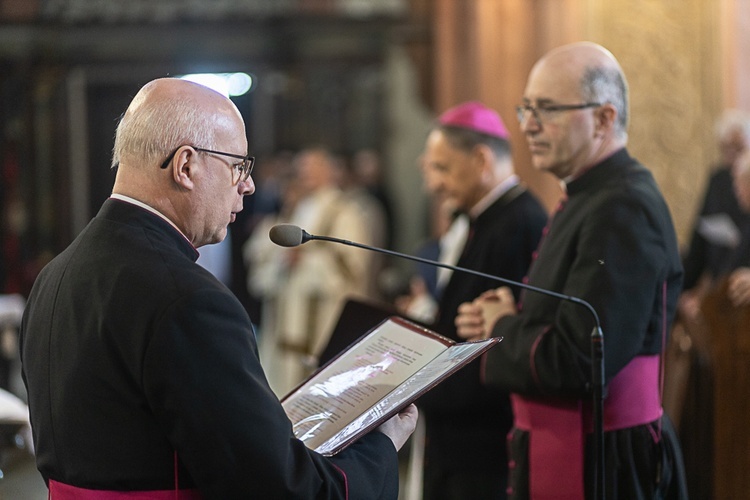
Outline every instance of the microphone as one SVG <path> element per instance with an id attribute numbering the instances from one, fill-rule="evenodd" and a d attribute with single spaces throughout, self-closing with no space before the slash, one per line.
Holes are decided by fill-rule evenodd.
<path id="1" fill-rule="evenodd" d="M 272 242 L 280 246 L 287 247 L 295 247 L 314 239 L 318 239 L 301 228 L 295 225 L 289 224 L 279 224 L 272 227 L 269 232 L 269 237 Z"/>
<path id="2" fill-rule="evenodd" d="M 295 247 L 312 240 L 328 241 L 377 252 L 447 269 L 457 272 L 467 273 L 546 295 L 577 304 L 587 309 L 596 323 L 591 335 L 593 417 L 594 423 L 594 455 L 596 459 L 594 466 L 595 481 L 592 486 L 597 490 L 592 498 L 601 498 L 604 494 L 603 414 L 604 368 L 603 337 L 600 321 L 597 312 L 589 302 L 579 298 L 474 270 L 406 254 L 333 237 L 313 235 L 298 226 L 290 224 L 279 224 L 272 227 L 269 232 L 269 237 L 272 242 L 283 247 Z"/>

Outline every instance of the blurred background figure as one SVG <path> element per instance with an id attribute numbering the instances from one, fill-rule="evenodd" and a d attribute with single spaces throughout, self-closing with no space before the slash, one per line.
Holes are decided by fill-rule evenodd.
<path id="1" fill-rule="evenodd" d="M 361 149 L 354 154 L 351 163 L 352 175 L 355 184 L 375 199 L 382 212 L 384 231 L 383 245 L 387 248 L 393 248 L 395 232 L 394 224 L 393 201 L 384 181 L 384 174 L 380 157 L 377 151 L 370 149 Z"/>
<path id="2" fill-rule="evenodd" d="M 317 364 L 317 358 L 325 345 L 347 297 L 367 297 L 372 295 L 372 253 L 343 245 L 312 241 L 298 247 L 285 249 L 274 245 L 261 250 L 257 239 L 268 239 L 267 228 L 257 227 L 257 238 L 252 238 L 246 254 L 254 271 L 248 286 L 255 287 L 253 275 L 265 274 L 265 282 L 272 288 L 258 289 L 268 303 L 264 306 L 261 330 L 264 344 L 270 343 L 261 358 L 272 388 L 281 398 L 303 380 Z M 293 162 L 295 178 L 286 185 L 284 203 L 278 220 L 294 224 L 313 234 L 333 236 L 370 245 L 383 246 L 378 236 L 383 232 L 372 226 L 362 205 L 342 190 L 338 184 L 338 166 L 330 153 L 322 148 L 309 148 L 297 154 Z M 264 254 L 273 261 L 272 267 L 260 262 Z M 268 221 L 264 226 L 273 227 Z"/>
<path id="3" fill-rule="evenodd" d="M 344 154 L 335 156 L 336 174 L 336 183 L 343 193 L 348 202 L 355 205 L 355 211 L 361 215 L 369 232 L 369 241 L 379 242 L 375 245 L 382 248 L 390 248 L 392 233 L 391 223 L 388 213 L 388 197 L 384 186 L 377 182 L 373 183 L 373 178 L 367 179 L 360 176 L 357 164 L 357 154 L 350 156 Z M 365 292 L 366 297 L 380 299 L 383 295 L 382 287 L 378 280 L 382 271 L 387 264 L 387 259 L 385 255 L 378 253 L 370 252 L 370 263 L 366 278 L 368 288 Z M 378 169 L 377 156 L 371 151 L 374 167 Z"/>
<path id="4" fill-rule="evenodd" d="M 230 288 L 232 284 L 232 271 L 233 267 L 232 258 L 232 241 L 231 232 L 228 231 L 227 236 L 222 242 L 204 246 L 199 250 L 200 254 L 197 263 L 211 272 L 216 278 Z"/>
<path id="5" fill-rule="evenodd" d="M 436 193 L 430 193 L 430 215 L 430 236 L 415 250 L 417 256 L 447 264 L 455 265 L 465 244 L 469 226 L 469 219 L 467 215 L 458 211 L 452 201 Z M 408 283 L 408 294 L 395 298 L 395 304 L 399 311 L 406 316 L 425 323 L 430 323 L 434 321 L 438 311 L 438 303 L 441 293 L 451 274 L 451 270 L 422 263 L 415 263 L 415 270 Z M 422 166 L 425 177 L 429 174 L 429 170 Z"/>
<path id="6" fill-rule="evenodd" d="M 689 246 L 683 260 L 685 275 L 683 287 L 685 291 L 680 300 L 679 309 L 681 314 L 690 318 L 697 314 L 702 295 L 711 287 L 718 276 L 726 272 L 730 256 L 736 251 L 741 235 L 741 228 L 750 221 L 750 215 L 740 208 L 732 184 L 732 171 L 742 153 L 750 146 L 750 114 L 737 110 L 726 110 L 717 122 L 715 128 L 717 143 L 720 154 L 720 162 L 710 177 L 700 212 L 695 223 Z"/>
<path id="7" fill-rule="evenodd" d="M 542 205 L 526 188 L 514 172 L 508 130 L 496 111 L 475 100 L 454 106 L 441 114 L 427 138 L 425 146 L 423 172 L 428 191 L 443 203 L 438 207 L 439 227 L 451 224 L 440 239 L 439 260 L 488 274 L 516 281 L 522 280 L 532 261 L 532 255 L 540 240 L 547 217 Z M 513 423 L 508 393 L 502 389 L 486 387 L 480 376 L 481 360 L 472 363 L 422 397 L 417 404 L 425 417 L 424 496 L 425 500 L 502 499 L 506 497 L 507 471 L 506 435 Z M 438 275 L 436 314 L 429 324 L 432 329 L 455 341 L 460 341 L 454 323 L 458 306 L 498 284 L 495 280 L 454 271 L 443 283 Z M 467 221 L 469 230 L 462 229 Z"/>
<path id="8" fill-rule="evenodd" d="M 253 197 L 255 198 L 252 212 L 253 220 L 253 229 L 265 217 L 270 214 L 278 214 L 284 205 L 284 193 L 288 186 L 290 178 L 293 174 L 293 165 L 294 153 L 287 150 L 282 150 L 258 159 L 258 165 L 263 165 L 262 169 L 258 168 L 256 184 L 257 190 Z"/>

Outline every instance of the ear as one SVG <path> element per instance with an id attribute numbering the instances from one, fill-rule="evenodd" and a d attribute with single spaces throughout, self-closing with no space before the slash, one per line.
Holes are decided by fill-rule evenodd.
<path id="1" fill-rule="evenodd" d="M 494 163 L 494 154 L 489 146 L 485 144 L 479 144 L 475 146 L 472 152 L 472 159 L 481 169 L 483 173 L 491 170 Z"/>
<path id="2" fill-rule="evenodd" d="M 177 185 L 186 190 L 192 190 L 194 187 L 194 177 L 198 168 L 197 153 L 191 146 L 185 146 L 177 151 L 171 163 L 171 168 L 173 179 Z"/>
<path id="3" fill-rule="evenodd" d="M 611 132 L 614 128 L 617 117 L 617 111 L 613 104 L 608 103 L 604 104 L 595 111 L 595 135 L 597 136 L 606 135 Z"/>

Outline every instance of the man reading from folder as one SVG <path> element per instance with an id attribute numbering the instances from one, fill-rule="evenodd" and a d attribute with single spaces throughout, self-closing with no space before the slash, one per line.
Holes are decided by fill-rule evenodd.
<path id="1" fill-rule="evenodd" d="M 566 199 L 552 220 L 528 275 L 528 284 L 588 301 L 600 315 L 604 341 L 605 375 L 608 393 L 604 403 L 604 416 L 605 490 L 607 500 L 665 498 L 686 499 L 682 460 L 674 430 L 662 410 L 660 398 L 660 358 L 680 290 L 682 272 L 677 243 L 669 211 L 650 172 L 629 155 L 627 150 L 628 90 L 622 69 L 609 51 L 593 43 L 577 43 L 554 49 L 538 61 L 530 73 L 518 115 L 536 169 L 552 173 L 564 183 Z M 596 321 L 581 305 L 527 290 L 518 307 L 507 289 L 499 288 L 461 306 L 456 322 L 461 337 L 504 336 L 503 344 L 486 355 L 486 383 L 511 390 L 515 422 L 510 441 L 510 494 L 513 499 L 540 498 L 584 499 L 590 490 L 592 465 L 591 368 L 591 334 Z"/>
<path id="2" fill-rule="evenodd" d="M 253 193 L 252 166 L 243 120 L 231 100 L 205 87 L 178 79 L 159 79 L 145 85 L 134 98 L 116 130 L 113 164 L 118 165 L 112 196 L 70 246 L 45 267 L 33 287 L 21 326 L 21 353 L 38 467 L 50 487 L 50 499 L 124 499 L 136 500 L 221 499 L 394 499 L 399 495 L 397 451 L 415 428 L 416 410 L 412 406 L 331 459 L 322 457 L 294 438 L 290 422 L 263 374 L 251 323 L 240 301 L 222 284 L 196 262 L 199 246 L 221 241 L 243 205 L 243 197 Z"/>

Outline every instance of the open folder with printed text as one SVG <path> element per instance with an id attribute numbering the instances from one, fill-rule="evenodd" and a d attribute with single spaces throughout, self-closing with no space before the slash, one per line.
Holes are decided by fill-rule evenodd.
<path id="1" fill-rule="evenodd" d="M 439 383 L 498 343 L 502 339 L 494 338 L 473 342 L 457 343 L 432 331 L 398 317 L 390 317 L 365 334 L 282 399 L 282 404 L 293 425 L 294 434 L 311 449 L 328 456 L 336 454 L 363 435 L 383 423 Z"/>

